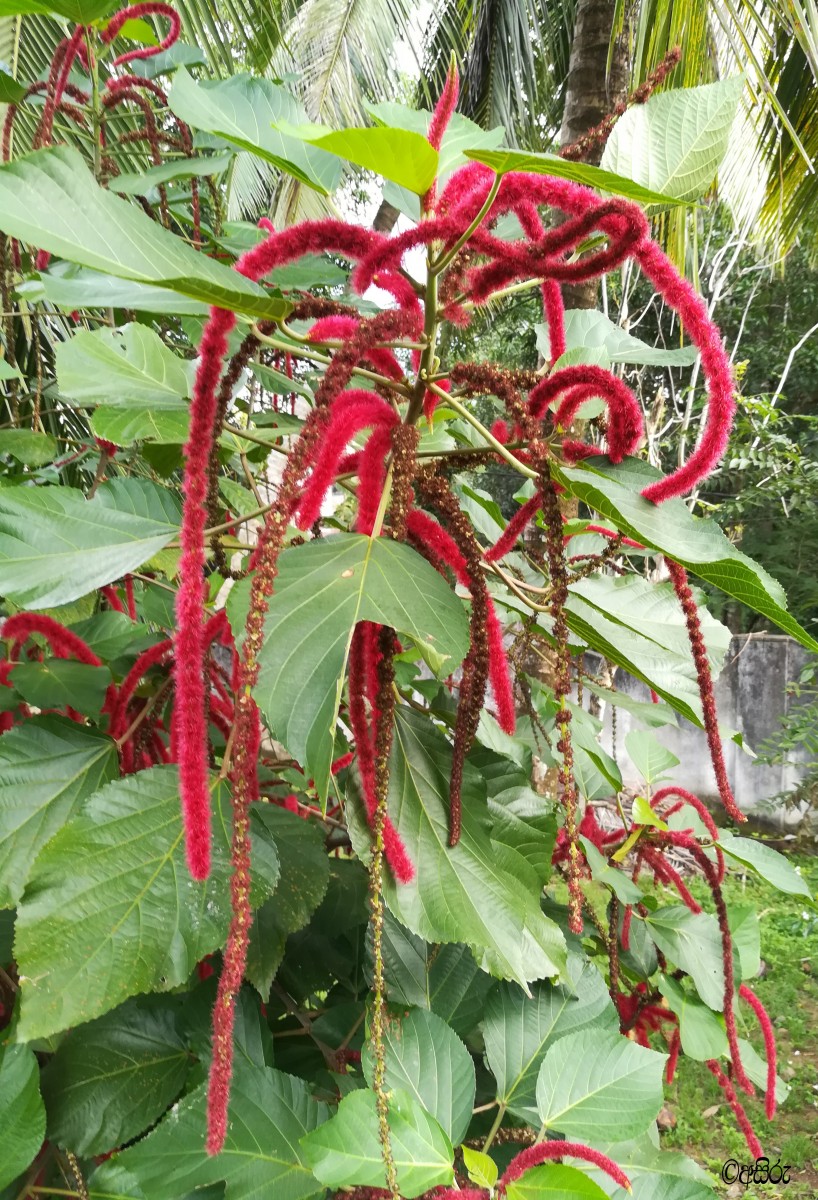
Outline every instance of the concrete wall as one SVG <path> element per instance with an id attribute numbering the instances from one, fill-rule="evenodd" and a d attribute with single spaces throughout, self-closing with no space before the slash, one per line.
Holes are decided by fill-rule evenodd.
<path id="1" fill-rule="evenodd" d="M 796 681 L 809 653 L 792 639 L 784 635 L 754 634 L 734 636 L 715 690 L 720 726 L 726 731 L 740 731 L 746 744 L 753 750 L 779 729 L 781 718 L 796 701 L 786 693 L 788 684 Z M 728 773 L 739 806 L 782 827 L 800 822 L 801 814 L 797 809 L 769 804 L 772 798 L 795 787 L 802 774 L 796 767 L 756 765 L 752 757 L 730 739 L 722 742 Z M 655 730 L 658 740 L 680 759 L 680 765 L 671 777 L 705 799 L 717 798 L 705 733 L 679 716 L 678 725 Z M 626 786 L 639 783 L 638 775 L 625 750 L 624 739 L 630 727 L 643 728 L 628 712 L 618 707 L 616 715 L 616 754 Z M 614 686 L 637 699 L 649 701 L 649 690 L 640 682 L 618 669 Z M 610 705 L 605 704 L 603 742 L 609 753 L 612 749 Z"/>

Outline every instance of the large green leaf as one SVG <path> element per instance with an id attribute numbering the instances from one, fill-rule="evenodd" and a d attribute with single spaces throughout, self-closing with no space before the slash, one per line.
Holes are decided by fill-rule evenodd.
<path id="1" fill-rule="evenodd" d="M 420 1006 L 429 1009 L 445 1020 L 460 1037 L 472 1032 L 481 1019 L 486 995 L 494 985 L 490 976 L 480 970 L 469 948 L 455 943 L 433 946 L 407 929 L 387 910 L 383 938 L 383 953 L 388 997 L 392 1003 Z"/>
<path id="2" fill-rule="evenodd" d="M 517 984 L 503 982 L 497 987 L 487 1001 L 483 1026 L 487 1063 L 497 1082 L 497 1099 L 518 1116 L 532 1124 L 538 1121 L 536 1094 L 537 1075 L 546 1052 L 557 1040 L 588 1025 L 605 1032 L 618 1028 L 618 1022 L 604 980 L 595 966 L 581 955 L 571 952 L 568 956 L 567 970 L 570 984 L 556 986 L 546 982 L 536 983 L 529 998 Z"/>
<path id="3" fill-rule="evenodd" d="M 181 1091 L 192 1060 L 175 1027 L 172 1009 L 142 1000 L 130 1000 L 107 1015 L 73 1030 L 62 1040 L 43 1073 L 42 1086 L 48 1117 L 48 1138 L 82 1156 L 106 1153 L 142 1133 L 154 1123 Z"/>
<path id="4" fill-rule="evenodd" d="M 706 1005 L 693 993 L 684 988 L 682 983 L 669 976 L 662 976 L 659 985 L 660 990 L 668 1002 L 670 1009 L 678 1016 L 682 1051 L 686 1056 L 701 1061 L 718 1058 L 728 1053 L 728 1042 L 723 1018 Z"/>
<path id="5" fill-rule="evenodd" d="M 208 157 L 177 158 L 137 173 L 124 173 L 112 178 L 109 185 L 111 190 L 121 195 L 138 196 L 147 196 L 150 190 L 171 181 L 217 175 L 221 174 L 228 168 L 234 157 L 232 152 Z"/>
<path id="6" fill-rule="evenodd" d="M 36 467 L 51 462 L 57 455 L 57 440 L 50 435 L 22 428 L 0 430 L 0 454 L 8 454 L 22 464 Z"/>
<path id="7" fill-rule="evenodd" d="M 671 584 L 655 584 L 638 575 L 615 577 L 594 575 L 573 584 L 569 590 L 566 618 L 570 630 L 589 646 L 646 683 L 687 719 L 701 725 L 701 700 L 684 615 Z M 713 674 L 719 673 L 730 642 L 730 631 L 700 605 L 699 614 Z M 616 696 L 605 693 L 602 698 L 618 704 Z"/>
<path id="8" fill-rule="evenodd" d="M 14 949 L 21 974 L 22 1009 L 17 1035 L 20 1041 L 46 1036 L 101 1015 L 133 995 L 175 987 L 184 982 L 197 962 L 224 942 L 229 923 L 230 815 L 226 785 L 214 785 L 213 873 L 204 884 L 191 880 L 185 862 L 176 767 L 155 767 L 109 784 L 86 802 L 81 813 L 52 838 L 38 856 L 18 911 Z M 275 848 L 264 826 L 254 821 L 254 901 L 257 905 L 274 891 L 278 870 Z"/>
<path id="9" fill-rule="evenodd" d="M 564 1164 L 550 1163 L 536 1167 L 525 1172 L 523 1176 L 509 1185 L 504 1192 L 508 1200 L 605 1200 L 606 1194 L 597 1183 L 581 1170 Z"/>
<path id="10" fill-rule="evenodd" d="M 265 805 L 258 810 L 258 817 L 273 836 L 279 857 L 280 877 L 274 896 L 257 910 L 251 932 L 245 974 L 265 999 L 283 956 L 286 938 L 304 927 L 325 896 L 329 880 L 329 861 L 324 844 L 324 837 L 317 825 L 273 805 Z"/>
<path id="11" fill-rule="evenodd" d="M 342 1099 L 335 1117 L 302 1139 L 301 1147 L 317 1178 L 328 1187 L 339 1188 L 356 1185 L 385 1187 L 385 1174 L 374 1092 L 367 1090 L 354 1091 Z M 435 1120 L 405 1092 L 394 1090 L 389 1096 L 389 1122 L 392 1150 L 401 1195 L 411 1200 L 434 1186 L 451 1183 L 453 1179 L 451 1142 Z"/>
<path id="12" fill-rule="evenodd" d="M 164 404 L 176 409 L 181 398 L 189 396 L 192 380 L 192 363 L 181 359 L 166 347 L 159 335 L 150 327 L 133 322 L 116 329 L 103 328 L 93 331 L 82 330 L 66 341 L 58 343 L 56 354 L 57 377 L 60 393 L 78 402 L 94 404 L 104 403 L 119 407 L 127 407 L 136 402 L 161 408 Z"/>
<path id="13" fill-rule="evenodd" d="M 680 203 L 672 197 L 647 188 L 625 176 L 587 164 L 563 159 L 550 154 L 534 153 L 516 150 L 485 150 L 476 148 L 462 151 L 467 158 L 484 163 L 501 176 L 513 171 L 548 175 L 560 178 L 566 178 L 600 191 L 625 197 L 643 205 L 672 205 Z"/>
<path id="14" fill-rule="evenodd" d="M 449 782 L 451 767 L 451 746 L 435 727 L 411 710 L 398 709 L 390 768 L 389 813 L 417 870 L 413 882 L 398 885 L 387 872 L 384 891 L 388 906 L 403 925 L 430 942 L 462 942 L 471 947 L 483 968 L 526 986 L 528 981 L 564 974 L 567 953 L 562 933 L 539 909 L 540 884 L 534 871 L 519 853 L 492 840 L 487 829 L 485 790 L 478 772 L 467 762 L 463 782 L 463 815 L 461 839 L 454 848 L 449 847 Z M 359 825 L 352 828 L 353 843 L 360 857 L 368 855 L 369 831 Z"/>
<path id="15" fill-rule="evenodd" d="M 117 1200 L 121 1197 L 133 1197 L 137 1200 L 182 1200 L 217 1182 L 226 1181 L 225 1200 L 304 1200 L 325 1195 L 309 1168 L 299 1144 L 303 1136 L 327 1120 L 328 1108 L 311 1097 L 309 1086 L 302 1080 L 273 1069 L 243 1065 L 236 1072 L 232 1084 L 226 1142 L 222 1152 L 212 1158 L 205 1153 L 206 1084 L 177 1103 L 153 1133 L 98 1168 L 90 1180 L 90 1200 Z"/>
<path id="16" fill-rule="evenodd" d="M 650 731 L 633 729 L 625 736 L 625 748 L 631 760 L 645 783 L 652 786 L 667 772 L 680 765 L 680 759 L 661 744 L 655 734 Z M 653 823 L 643 821 L 639 823 Z"/>
<path id="17" fill-rule="evenodd" d="M 694 517 L 683 500 L 674 498 L 657 505 L 640 496 L 641 489 L 662 476 L 652 468 L 637 459 L 628 459 L 616 466 L 602 458 L 592 458 L 573 468 L 553 466 L 555 476 L 575 496 L 615 523 L 621 532 L 672 558 L 691 572 L 766 617 L 809 649 L 818 651 L 818 644 L 786 610 L 786 598 L 780 585 L 760 566 L 733 545 L 714 520 Z"/>
<path id="18" fill-rule="evenodd" d="M 371 171 L 418 195 L 424 194 L 435 180 L 438 164 L 438 153 L 422 134 L 407 129 L 378 126 L 363 128 L 351 128 L 335 131 L 314 125 L 299 127 L 282 124 L 283 131 L 340 158 Z"/>
<path id="19" fill-rule="evenodd" d="M 355 623 L 364 620 L 379 622 L 413 638 L 448 674 L 460 664 L 468 648 L 468 628 L 463 604 L 438 573 L 410 547 L 387 538 L 372 539 L 359 534 L 339 534 L 284 551 L 279 560 L 279 574 L 265 621 L 265 643 L 259 656 L 260 672 L 254 695 L 272 731 L 313 778 L 321 796 L 327 795 L 335 727 L 346 659 Z M 228 610 L 234 629 L 243 625 L 248 589 L 235 589 Z"/>
<path id="20" fill-rule="evenodd" d="M 712 184 L 728 146 L 728 140 L 744 84 L 741 75 L 698 87 L 667 90 L 653 96 L 644 104 L 631 106 L 617 121 L 605 148 L 600 164 L 602 168 L 630 178 L 647 188 L 679 200 L 693 201 L 704 195 Z"/>
<path id="21" fill-rule="evenodd" d="M 296 125 L 305 119 L 303 111 L 285 88 L 268 80 L 239 73 L 224 81 L 196 83 L 184 67 L 179 67 L 175 72 L 168 102 L 175 115 L 196 129 L 215 135 L 258 156 L 316 190 L 328 195 L 336 187 L 340 176 L 340 165 L 334 157 L 274 128 L 280 121 Z"/>
<path id="22" fill-rule="evenodd" d="M 166 546 L 178 532 L 180 514 L 175 494 L 145 479 L 121 478 L 102 486 L 90 501 L 77 489 L 61 486 L 22 487 L 14 486 L 0 489 L 0 568 L 3 595 L 22 607 L 40 609 L 66 604 L 136 569 Z"/>
<path id="23" fill-rule="evenodd" d="M 38 1063 L 33 1051 L 26 1047 L 17 1045 L 0 1046 L 0 1188 L 10 1183 L 30 1164 L 40 1149 L 45 1133 L 45 1111 L 39 1089 L 39 1074 Z"/>
<path id="24" fill-rule="evenodd" d="M 452 1143 L 457 1144 L 465 1137 L 471 1120 L 476 1084 L 474 1063 L 466 1047 L 444 1020 L 424 1008 L 413 1008 L 407 1012 L 391 1011 L 385 1033 L 385 1085 L 388 1091 L 401 1089 L 414 1098 L 440 1125 Z M 366 1078 L 372 1087 L 374 1065 L 370 1048 L 368 1044 L 364 1050 L 363 1067 Z"/>
<path id="25" fill-rule="evenodd" d="M 636 1139 L 607 1144 L 603 1138 L 592 1139 L 592 1145 L 614 1160 L 631 1180 L 633 1200 L 713 1200 L 711 1177 L 691 1159 L 681 1153 L 659 1149 L 658 1138 L 652 1130 Z M 616 1185 L 606 1173 L 583 1162 L 582 1166 L 614 1200 L 627 1200 L 628 1193 Z"/>
<path id="26" fill-rule="evenodd" d="M 793 865 L 780 853 L 759 840 L 737 837 L 726 831 L 720 831 L 719 841 L 723 851 L 730 858 L 750 868 L 778 890 L 787 894 L 811 896 L 810 886 Z"/>
<path id="27" fill-rule="evenodd" d="M 713 1010 L 722 1011 L 724 1001 L 724 980 L 722 940 L 716 919 L 708 913 L 692 913 L 684 905 L 673 905 L 657 909 L 645 918 L 650 934 L 660 951 L 673 963 L 691 976 L 701 999 Z"/>
<path id="28" fill-rule="evenodd" d="M 578 351 L 586 352 L 576 356 L 574 361 L 596 363 L 601 349 L 605 351 L 609 362 L 635 365 L 684 366 L 694 364 L 699 350 L 694 346 L 671 348 L 650 345 L 635 337 L 609 319 L 605 314 L 595 309 L 568 309 L 565 313 L 565 339 L 567 352 Z M 537 344 L 546 359 L 551 359 L 550 344 L 547 324 L 536 325 Z"/>
<path id="29" fill-rule="evenodd" d="M 40 850 L 50 839 L 78 810 L 84 799 L 117 774 L 117 755 L 113 741 L 88 727 L 56 717 L 39 717 L 15 726 L 0 738 L 0 907 L 11 907 L 21 896 L 31 866 Z"/>
<path id="30" fill-rule="evenodd" d="M 128 447 L 139 441 L 149 441 L 161 445 L 182 446 L 187 440 L 190 421 L 190 409 L 184 401 L 178 401 L 175 407 L 167 406 L 157 408 L 150 404 L 144 405 L 132 403 L 124 407 L 106 404 L 99 405 L 91 414 L 89 423 L 95 436 L 110 441 L 119 447 Z M 258 507 L 254 498 L 253 508 Z"/>
<path id="31" fill-rule="evenodd" d="M 38 279 L 29 281 L 17 287 L 17 292 L 33 303 L 44 299 L 58 307 L 70 311 L 87 308 L 120 308 L 166 315 L 207 316 L 210 307 L 206 303 L 173 293 L 166 288 L 125 279 L 59 261 Z"/>
<path id="32" fill-rule="evenodd" d="M 40 662 L 23 662 L 13 668 L 9 675 L 12 685 L 29 704 L 40 710 L 73 708 L 88 716 L 99 717 L 112 676 L 110 670 L 104 666 L 95 666 L 66 659 L 50 658 Z"/>
<path id="33" fill-rule="evenodd" d="M 599 1140 L 608 1136 L 631 1137 L 645 1132 L 657 1116 L 663 1102 L 662 1084 L 665 1056 L 644 1048 L 617 1033 L 604 1033 L 595 1029 L 586 1029 L 563 1037 L 547 1051 L 538 1076 L 536 1092 L 539 1115 L 545 1129 L 562 1133 L 568 1138 Z"/>
<path id="34" fill-rule="evenodd" d="M 75 24 L 90 24 L 109 14 L 117 5 L 117 0 L 0 0 L 0 17 L 22 14 L 59 14 Z"/>
<path id="35" fill-rule="evenodd" d="M 259 317 L 280 318 L 290 310 L 289 302 L 275 297 L 225 265 L 196 251 L 152 220 L 137 207 L 101 188 L 77 151 L 65 146 L 35 152 L 0 167 L 0 225 L 5 234 L 79 264 L 105 273 L 161 287 L 197 299 Z"/>

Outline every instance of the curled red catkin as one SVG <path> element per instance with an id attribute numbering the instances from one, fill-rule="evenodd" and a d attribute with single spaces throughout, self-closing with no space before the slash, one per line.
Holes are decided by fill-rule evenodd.
<path id="1" fill-rule="evenodd" d="M 536 1143 L 522 1151 L 514 1157 L 500 1180 L 498 1188 L 500 1194 L 504 1195 L 508 1185 L 518 1179 L 530 1168 L 548 1161 L 570 1156 L 592 1164 L 602 1170 L 621 1187 L 629 1192 L 632 1190 L 629 1178 L 615 1162 L 603 1153 L 581 1143 L 554 1140 Z"/>

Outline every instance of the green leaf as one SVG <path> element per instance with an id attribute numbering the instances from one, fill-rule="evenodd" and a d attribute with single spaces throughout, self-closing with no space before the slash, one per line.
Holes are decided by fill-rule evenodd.
<path id="1" fill-rule="evenodd" d="M 677 199 L 645 187 L 622 175 L 583 163 L 570 161 L 549 154 L 531 153 L 515 150 L 491 150 L 472 149 L 463 151 L 466 157 L 485 164 L 501 176 L 511 172 L 522 172 L 540 174 L 569 179 L 602 192 L 625 197 L 643 205 L 661 205 L 666 207 L 681 203 Z"/>
<path id="2" fill-rule="evenodd" d="M 91 24 L 110 13 L 117 5 L 116 0 L 0 0 L 0 17 L 22 14 L 40 13 L 45 14 L 59 14 L 75 24 Z"/>
<path id="3" fill-rule="evenodd" d="M 317 1178 L 327 1187 L 338 1188 L 356 1185 L 375 1187 L 385 1187 L 385 1174 L 374 1092 L 367 1090 L 354 1091 L 342 1099 L 334 1117 L 301 1140 L 301 1147 Z M 451 1143 L 439 1125 L 406 1093 L 396 1089 L 389 1097 L 389 1124 L 393 1156 L 401 1195 L 411 1200 L 432 1187 L 451 1183 L 454 1177 L 452 1165 L 453 1152 Z"/>
<path id="4" fill-rule="evenodd" d="M 0 454 L 8 454 L 23 465 L 38 467 L 50 462 L 57 456 L 57 440 L 50 435 L 26 429 L 9 429 L 0 431 Z"/>
<path id="5" fill-rule="evenodd" d="M 601 168 L 629 177 L 645 187 L 682 201 L 695 201 L 707 192 L 727 151 L 729 137 L 744 84 L 744 77 L 736 76 L 698 87 L 667 90 L 653 96 L 644 104 L 631 106 L 616 122 L 601 159 Z"/>
<path id="6" fill-rule="evenodd" d="M 498 1167 L 492 1158 L 487 1154 L 463 1145 L 461 1149 L 464 1163 L 469 1179 L 479 1187 L 492 1189 L 497 1181 L 499 1174 Z"/>
<path id="7" fill-rule="evenodd" d="M 658 817 L 648 801 L 643 796 L 636 796 L 633 801 L 632 808 L 632 817 L 634 823 L 642 826 L 647 826 L 667 831 L 669 827 L 667 823 Z"/>
<path id="8" fill-rule="evenodd" d="M 24 376 L 19 369 L 9 364 L 5 358 L 0 358 L 0 381 L 6 381 L 12 379 L 24 380 Z"/>
<path id="9" fill-rule="evenodd" d="M 316 125 L 297 127 L 285 122 L 278 122 L 282 132 L 301 139 L 309 144 L 365 169 L 370 170 L 418 195 L 424 194 L 435 180 L 438 164 L 438 153 L 422 134 L 403 129 L 379 126 L 332 131 Z"/>
<path id="10" fill-rule="evenodd" d="M 569 469 L 555 464 L 552 469 L 558 480 L 575 496 L 615 523 L 623 533 L 672 558 L 694 574 L 766 617 L 809 649 L 818 651 L 818 644 L 786 610 L 786 598 L 780 585 L 760 566 L 733 545 L 714 520 L 694 517 L 683 500 L 674 498 L 657 505 L 640 496 L 641 489 L 662 476 L 651 467 L 637 459 L 628 459 L 617 465 L 610 464 L 606 458 L 585 459 L 581 466 Z"/>
<path id="11" fill-rule="evenodd" d="M 646 1131 L 657 1115 L 663 1102 L 663 1073 L 666 1056 L 644 1048 L 616 1033 L 604 1033 L 596 1029 L 587 1029 L 565 1036 L 548 1050 L 539 1072 L 536 1090 L 538 1110 L 541 1121 L 548 1130 L 561 1132 L 568 1138 L 599 1140 L 608 1136 L 631 1137 Z"/>
<path id="12" fill-rule="evenodd" d="M 209 306 L 203 302 L 174 294 L 163 287 L 138 282 L 59 262 L 37 280 L 27 282 L 17 287 L 17 292 L 33 302 L 43 298 L 61 308 L 68 310 L 94 308 L 120 308 L 166 315 L 208 316 Z"/>
<path id="13" fill-rule="evenodd" d="M 497 1082 L 497 1099 L 518 1116 L 529 1123 L 537 1123 L 536 1083 L 540 1067 L 548 1049 L 561 1038 L 589 1025 L 601 1033 L 618 1028 L 618 1021 L 601 974 L 594 965 L 573 951 L 568 956 L 568 977 L 571 985 L 557 986 L 544 982 L 533 985 L 529 998 L 517 984 L 503 982 L 493 991 L 486 1004 L 483 1028 L 487 1063 Z"/>
<path id="14" fill-rule="evenodd" d="M 722 954 L 722 939 L 716 919 L 708 913 L 691 913 L 683 904 L 659 908 L 645 918 L 650 934 L 659 949 L 670 961 L 690 975 L 702 1000 L 713 1010 L 722 1011 L 724 1002 L 724 976 Z"/>
<path id="15" fill-rule="evenodd" d="M 204 1150 L 206 1115 L 206 1083 L 180 1101 L 150 1135 L 98 1168 L 90 1180 L 91 1200 L 133 1197 L 137 1200 L 183 1200 L 218 1181 L 226 1181 L 225 1200 L 258 1200 L 268 1197 L 278 1200 L 310 1200 L 324 1195 L 299 1148 L 301 1138 L 327 1120 L 327 1106 L 312 1099 L 309 1086 L 302 1080 L 273 1069 L 240 1065 L 232 1084 L 226 1142 L 221 1153 L 211 1158 Z"/>
<path id="16" fill-rule="evenodd" d="M 766 1091 L 767 1077 L 767 1062 L 758 1053 L 750 1043 L 744 1039 L 738 1038 L 738 1044 L 742 1063 L 750 1080 L 762 1091 Z M 775 1094 L 777 1103 L 782 1104 L 786 1101 L 791 1089 L 780 1077 L 776 1076 Z"/>
<path id="17" fill-rule="evenodd" d="M 84 799 L 117 775 L 117 757 L 114 742 L 88 727 L 57 717 L 37 717 L 10 729 L 0 739 L 0 908 L 12 906 L 20 898 L 31 867 L 39 851 L 62 826 L 74 816 Z"/>
<path id="18" fill-rule="evenodd" d="M 207 59 L 203 51 L 197 46 L 191 46 L 180 41 L 175 43 L 166 50 L 145 59 L 132 60 L 128 65 L 128 69 L 134 74 L 150 79 L 154 79 L 163 74 L 170 73 L 180 66 L 201 66 L 206 65 Z"/>
<path id="19" fill-rule="evenodd" d="M 691 1159 L 680 1153 L 660 1150 L 653 1139 L 656 1135 L 649 1132 L 634 1140 L 605 1144 L 598 1139 L 592 1143 L 619 1164 L 630 1179 L 633 1187 L 633 1200 L 713 1200 L 711 1177 Z M 614 1185 L 608 1175 L 584 1162 L 583 1167 L 615 1200 L 626 1200 L 627 1193 Z"/>
<path id="20" fill-rule="evenodd" d="M 651 786 L 665 774 L 680 764 L 680 760 L 657 740 L 656 735 L 648 731 L 632 730 L 626 735 L 625 746 L 628 754 L 644 781 Z"/>
<path id="21" fill-rule="evenodd" d="M 701 705 L 697 677 L 691 655 L 685 618 L 671 584 L 652 584 L 642 576 L 630 575 L 614 578 L 598 575 L 579 581 L 571 587 L 566 608 L 566 619 L 570 630 L 588 645 L 647 684 L 688 720 L 701 725 Z M 714 619 L 705 607 L 699 606 L 699 614 L 713 674 L 718 674 L 730 643 L 730 630 Z M 603 690 L 600 694 L 607 703 L 619 705 L 619 695 Z"/>
<path id="22" fill-rule="evenodd" d="M 72 631 L 84 640 L 100 659 L 111 662 L 126 654 L 135 655 L 158 640 L 145 624 L 133 622 L 126 613 L 110 610 L 96 612 L 93 616 L 70 625 Z"/>
<path id="23" fill-rule="evenodd" d="M 471 947 L 483 969 L 526 985 L 528 980 L 559 975 L 565 970 L 565 943 L 559 928 L 542 913 L 539 905 L 540 885 L 533 870 L 517 852 L 491 840 L 485 826 L 485 794 L 479 774 L 467 763 L 464 773 L 462 834 L 457 846 L 449 848 L 449 784 L 452 749 L 441 733 L 420 715 L 400 708 L 397 714 L 390 769 L 389 813 L 418 872 L 413 882 L 397 885 L 388 873 L 383 887 L 387 904 L 396 917 L 413 932 L 432 942 L 462 942 Z M 365 859 L 369 850 L 369 831 L 358 826 L 351 831 L 358 856 Z"/>
<path id="24" fill-rule="evenodd" d="M 273 805 L 262 805 L 256 814 L 273 839 L 278 852 L 280 875 L 275 894 L 257 910 L 251 930 L 245 976 L 254 984 L 264 1000 L 269 993 L 273 979 L 283 956 L 286 938 L 304 927 L 323 899 L 329 882 L 329 862 L 322 833 L 317 825 Z"/>
<path id="25" fill-rule="evenodd" d="M 782 854 L 760 841 L 749 838 L 736 837 L 727 831 L 720 831 L 719 842 L 724 853 L 734 860 L 751 869 L 774 887 L 785 894 L 811 896 L 811 892 L 808 883 Z"/>
<path id="26" fill-rule="evenodd" d="M 0 103 L 7 104 L 16 104 L 26 96 L 26 87 L 20 83 L 10 74 L 6 71 L 0 68 Z"/>
<path id="27" fill-rule="evenodd" d="M 506 1188 L 505 1194 L 508 1200 L 605 1200 L 606 1194 L 599 1185 L 583 1171 L 563 1164 L 549 1163 L 529 1169 L 520 1179 L 513 1182 Z"/>
<path id="28" fill-rule="evenodd" d="M 85 715 L 99 717 L 107 690 L 112 680 L 111 671 L 106 666 L 95 666 L 70 660 L 49 658 L 41 662 L 24 662 L 13 668 L 10 674 L 11 683 L 28 703 L 40 709 L 72 707 Z"/>
<path id="29" fill-rule="evenodd" d="M 567 309 L 565 315 L 565 339 L 568 352 L 583 351 L 574 361 L 598 363 L 600 350 L 604 350 L 609 363 L 679 367 L 692 365 L 698 356 L 698 349 L 693 345 L 672 349 L 647 344 L 612 322 L 605 314 L 594 309 Z M 550 362 L 551 355 L 547 323 L 535 326 L 538 348 Z"/>
<path id="30" fill-rule="evenodd" d="M 156 332 L 147 326 L 133 322 L 116 329 L 82 330 L 66 341 L 57 344 L 56 365 L 60 393 L 78 402 L 97 404 L 103 403 L 126 409 L 134 402 L 160 407 L 167 405 L 173 409 L 178 408 L 180 399 L 189 396 L 192 382 L 192 365 L 169 350 Z"/>
<path id="31" fill-rule="evenodd" d="M 14 486 L 0 489 L 0 565 L 3 595 L 23 608 L 40 609 L 66 604 L 133 571 L 162 550 L 178 533 L 179 518 L 178 501 L 173 493 L 141 478 L 120 478 L 102 486 L 90 501 L 77 489 L 61 486 L 22 487 Z"/>
<path id="32" fill-rule="evenodd" d="M 459 1143 L 466 1135 L 472 1116 L 476 1084 L 474 1063 L 464 1044 L 441 1018 L 422 1008 L 415 1008 L 403 1012 L 391 1011 L 387 1022 L 384 1040 L 385 1054 L 385 1086 L 387 1090 L 401 1089 L 438 1122 L 452 1143 Z M 367 1044 L 363 1057 L 363 1070 L 369 1084 L 373 1086 L 374 1064 L 370 1048 Z"/>
<path id="33" fill-rule="evenodd" d="M 107 1015 L 71 1031 L 58 1045 L 57 1051 L 43 1072 L 42 1087 L 48 1115 L 48 1138 L 81 1156 L 104 1154 L 139 1135 L 154 1123 L 181 1091 L 192 1060 L 175 1028 L 172 1009 L 132 999 Z"/>
<path id="34" fill-rule="evenodd" d="M 641 722 L 650 727 L 660 727 L 678 724 L 675 714 L 665 705 L 661 703 L 638 701 L 625 692 L 598 685 L 592 681 L 585 680 L 584 685 L 586 689 L 603 701 L 632 714 Z"/>
<path id="35" fill-rule="evenodd" d="M 7 1045 L 0 1047 L 0 1188 L 10 1183 L 32 1162 L 41 1147 L 45 1133 L 45 1111 L 39 1090 L 39 1067 L 34 1052 L 25 1046 Z"/>
<path id="36" fill-rule="evenodd" d="M 0 224 L 4 233 L 86 267 L 131 280 L 157 285 L 193 298 L 259 317 L 280 318 L 289 313 L 290 305 L 208 256 L 198 253 L 135 206 L 100 187 L 78 151 L 64 146 L 35 152 L 0 167 Z"/>
<path id="37" fill-rule="evenodd" d="M 472 1032 L 482 1018 L 486 995 L 494 985 L 490 976 L 480 970 L 469 948 L 463 945 L 453 944 L 433 946 L 408 930 L 387 910 L 384 923 L 383 952 L 388 997 L 392 1003 L 425 1007 L 443 1018 L 460 1037 Z"/>
<path id="38" fill-rule="evenodd" d="M 643 899 L 643 892 L 625 872 L 610 864 L 606 858 L 588 838 L 581 835 L 580 839 L 591 873 L 592 879 L 609 887 L 619 901 L 623 904 L 634 904 Z"/>
<path id="39" fill-rule="evenodd" d="M 101 1015 L 134 994 L 175 987 L 184 982 L 197 961 L 223 943 L 229 923 L 230 817 L 226 785 L 219 784 L 214 788 L 213 873 L 205 883 L 195 883 L 188 874 L 185 859 L 176 767 L 155 767 L 109 784 L 85 802 L 82 812 L 52 838 L 38 856 L 18 911 L 15 947 L 21 978 L 22 1004 L 18 1035 L 20 1041 L 49 1035 Z M 254 820 L 254 901 L 257 905 L 273 892 L 279 872 L 275 849 L 264 828 Z"/>
<path id="40" fill-rule="evenodd" d="M 169 106 L 175 115 L 198 130 L 215 135 L 259 157 L 323 194 L 329 194 L 337 185 L 340 174 L 339 165 L 333 157 L 305 144 L 301 139 L 284 133 L 273 127 L 281 122 L 297 124 L 305 119 L 304 112 L 286 89 L 265 79 L 238 73 L 225 81 L 196 83 L 182 65 L 176 70 L 168 99 Z"/>
<path id="41" fill-rule="evenodd" d="M 699 1061 L 717 1059 L 729 1051 L 723 1016 L 715 1013 L 694 994 L 683 987 L 681 983 L 671 977 L 661 976 L 659 986 L 662 995 L 666 998 L 671 1010 L 678 1016 L 682 1050 L 685 1055 Z"/>
<path id="42" fill-rule="evenodd" d="M 254 695 L 272 731 L 313 778 L 321 798 L 327 796 L 336 722 L 347 654 L 355 624 L 365 619 L 391 626 L 439 655 L 448 675 L 462 660 L 468 648 L 468 626 L 463 604 L 439 574 L 412 548 L 387 538 L 372 539 L 359 534 L 339 534 L 284 551 L 280 557 L 275 592 L 268 603 L 264 646 L 259 656 L 260 672 Z M 228 611 L 234 630 L 243 626 L 244 612 L 238 613 L 237 592 L 245 609 L 249 588 L 234 589 Z"/>
<path id="43" fill-rule="evenodd" d="M 158 409 L 151 404 L 145 405 L 133 403 L 124 408 L 117 405 L 102 404 L 95 409 L 90 418 L 90 427 L 96 437 L 110 441 L 119 447 L 128 447 L 139 441 L 149 441 L 159 445 L 182 446 L 187 440 L 190 421 L 189 406 L 183 401 L 179 401 L 175 407 L 165 406 Z"/>
<path id="44" fill-rule="evenodd" d="M 735 948 L 738 954 L 743 979 L 750 980 L 758 975 L 761 963 L 760 950 L 760 928 L 758 914 L 752 905 L 731 905 L 728 909 L 728 922 Z"/>
<path id="45" fill-rule="evenodd" d="M 216 176 L 226 171 L 235 156 L 232 152 L 208 157 L 177 158 L 137 173 L 123 173 L 111 179 L 109 186 L 111 190 L 121 195 L 134 196 L 147 196 L 150 190 L 171 181 Z"/>

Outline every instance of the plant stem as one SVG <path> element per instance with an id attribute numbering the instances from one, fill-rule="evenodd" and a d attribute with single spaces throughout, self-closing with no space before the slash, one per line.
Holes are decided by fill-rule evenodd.
<path id="1" fill-rule="evenodd" d="M 500 1102 L 497 1113 L 482 1148 L 482 1152 L 486 1153 L 490 1147 L 496 1135 L 499 1130 L 505 1115 L 506 1110 L 506 1106 L 505 1102 Z"/>
<path id="2" fill-rule="evenodd" d="M 516 470 L 527 478 L 534 479 L 539 478 L 537 472 L 523 464 L 509 451 L 507 447 L 497 440 L 485 426 L 458 400 L 450 394 L 445 392 L 433 383 L 428 383 L 429 388 L 436 393 L 483 437 L 487 444 Z"/>
<path id="3" fill-rule="evenodd" d="M 468 227 L 447 252 L 436 261 L 430 264 L 430 272 L 433 277 L 442 273 L 451 263 L 459 251 L 468 241 L 481 224 L 487 215 L 498 193 L 502 176 L 496 174 L 485 200 L 479 211 Z"/>

